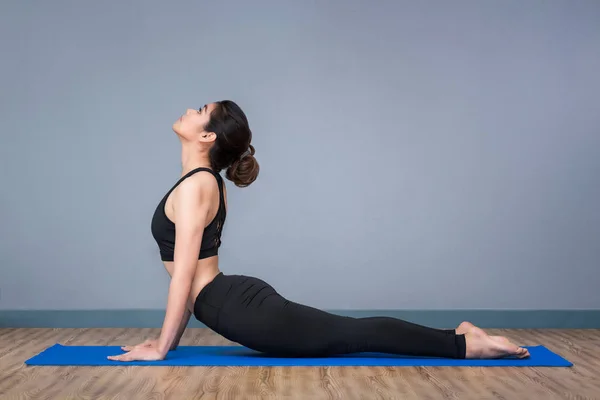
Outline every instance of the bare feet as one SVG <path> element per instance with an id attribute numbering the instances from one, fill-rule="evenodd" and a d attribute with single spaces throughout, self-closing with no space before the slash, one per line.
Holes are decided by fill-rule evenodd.
<path id="1" fill-rule="evenodd" d="M 467 342 L 467 358 L 498 358 L 508 356 L 516 356 L 519 358 L 525 358 L 530 356 L 528 350 L 518 346 L 505 337 L 499 336 L 490 336 L 480 328 L 467 321 L 463 321 L 456 329 L 456 334 L 464 334 Z"/>
<path id="2" fill-rule="evenodd" d="M 531 356 L 526 348 L 520 347 L 510 341 L 506 337 L 498 336 L 489 336 L 481 329 L 474 326 L 465 332 L 466 346 L 466 359 L 481 359 L 500 358 L 510 356 L 515 356 L 518 358 L 526 358 Z"/>

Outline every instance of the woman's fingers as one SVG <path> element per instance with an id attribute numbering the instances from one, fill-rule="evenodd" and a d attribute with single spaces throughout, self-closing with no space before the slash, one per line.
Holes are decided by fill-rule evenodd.
<path id="1" fill-rule="evenodd" d="M 165 356 L 160 353 L 156 350 L 148 347 L 144 347 L 127 353 L 106 357 L 110 360 L 117 361 L 134 361 L 138 360 L 145 361 L 151 361 L 162 360 Z"/>
<path id="2" fill-rule="evenodd" d="M 114 356 L 110 356 L 106 357 L 110 360 L 117 361 L 132 361 L 132 357 L 129 354 L 131 353 L 127 353 L 125 354 Z"/>

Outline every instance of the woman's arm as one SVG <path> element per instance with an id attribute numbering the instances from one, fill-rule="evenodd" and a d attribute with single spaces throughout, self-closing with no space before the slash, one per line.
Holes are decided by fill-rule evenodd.
<path id="1" fill-rule="evenodd" d="M 207 221 L 211 195 L 213 185 L 208 184 L 208 179 L 215 179 L 210 175 L 201 173 L 190 177 L 179 185 L 174 201 L 174 208 L 176 227 L 173 274 L 170 282 L 167 302 L 166 313 L 158 343 L 158 351 L 164 357 L 177 339 L 178 332 L 186 311 L 193 278 L 195 274 L 204 229 Z"/>
<path id="2" fill-rule="evenodd" d="M 183 317 L 176 335 L 174 343 L 173 343 L 169 349 L 171 350 L 175 350 L 179 344 L 181 338 L 189 322 L 192 313 L 187 307 L 185 310 L 184 317 Z"/>
<path id="3" fill-rule="evenodd" d="M 173 344 L 171 346 L 169 350 L 175 350 L 178 346 L 181 338 L 189 322 L 192 312 L 187 308 L 186 308 L 184 316 L 181 322 Z M 132 346 L 122 346 L 121 349 L 128 352 L 136 349 L 143 348 L 151 348 L 158 349 L 158 339 L 148 339 L 143 342 L 139 344 Z"/>

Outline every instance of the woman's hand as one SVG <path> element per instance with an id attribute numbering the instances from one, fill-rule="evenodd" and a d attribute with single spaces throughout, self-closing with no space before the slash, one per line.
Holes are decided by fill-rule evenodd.
<path id="1" fill-rule="evenodd" d="M 147 347 L 139 347 L 121 355 L 111 356 L 106 357 L 110 360 L 117 361 L 154 361 L 163 360 L 165 357 L 165 355 L 160 353 L 157 348 Z"/>
<path id="2" fill-rule="evenodd" d="M 147 340 L 137 345 L 133 346 L 122 346 L 121 349 L 128 352 L 136 349 L 145 348 L 149 348 L 158 349 L 158 340 L 154 339 L 147 339 Z"/>
<path id="3" fill-rule="evenodd" d="M 122 346 L 121 349 L 125 351 L 131 351 L 135 349 L 144 348 L 149 348 L 158 349 L 158 340 L 156 339 L 147 339 L 147 340 L 137 345 L 131 346 Z M 169 351 L 176 350 L 178 346 L 178 342 L 174 342 Z"/>

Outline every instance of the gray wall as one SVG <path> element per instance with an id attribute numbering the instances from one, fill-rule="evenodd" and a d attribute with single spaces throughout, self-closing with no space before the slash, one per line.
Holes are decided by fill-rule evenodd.
<path id="1" fill-rule="evenodd" d="M 355 1 L 167 2 L 142 0 L 125 2 L 61 1 L 3 1 L 0 6 L 1 79 L 0 183 L 0 309 L 164 309 L 168 281 L 150 232 L 150 218 L 160 198 L 180 176 L 180 151 L 170 125 L 186 108 L 225 98 L 236 100 L 248 114 L 262 171 L 259 180 L 247 190 L 228 185 L 230 209 L 220 258 L 223 272 L 261 276 L 292 300 L 330 309 L 600 309 L 600 77 L 600 1 Z"/>

